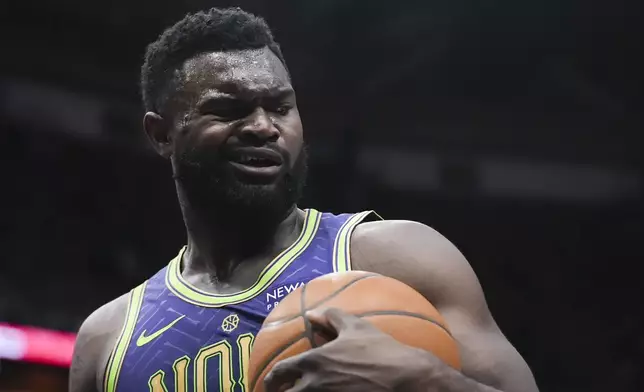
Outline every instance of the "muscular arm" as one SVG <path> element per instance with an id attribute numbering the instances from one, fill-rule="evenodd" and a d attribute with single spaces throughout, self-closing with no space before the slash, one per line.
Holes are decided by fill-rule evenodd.
<path id="1" fill-rule="evenodd" d="M 112 346 L 117 338 L 124 321 L 127 308 L 128 295 L 123 295 L 98 309 L 85 320 L 80 329 L 77 336 L 70 372 L 69 392 L 98 392 L 103 390 L 102 384 L 105 368 Z"/>
<path id="2" fill-rule="evenodd" d="M 407 221 L 382 221 L 368 223 L 358 226 L 353 236 L 351 253 L 354 269 L 376 272 L 405 282 L 422 294 L 436 307 L 446 320 L 452 334 L 459 343 L 461 355 L 463 377 L 454 371 L 452 385 L 461 384 L 463 389 L 455 388 L 450 390 L 495 390 L 484 386 L 489 386 L 505 392 L 534 392 L 538 390 L 531 371 L 521 356 L 503 335 L 490 313 L 481 287 L 476 276 L 466 259 L 456 247 L 436 231 L 419 223 Z M 446 367 L 445 372 L 453 371 Z M 480 383 L 482 388 L 475 388 Z"/>

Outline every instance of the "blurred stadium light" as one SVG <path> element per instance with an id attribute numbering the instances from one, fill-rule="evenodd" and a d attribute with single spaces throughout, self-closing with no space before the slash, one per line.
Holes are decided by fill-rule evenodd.
<path id="1" fill-rule="evenodd" d="M 73 349 L 75 338 L 75 334 L 56 331 L 46 329 L 6 324 L 0 323 L 0 359 L 5 359 L 50 365 L 68 367 L 71 363 Z"/>

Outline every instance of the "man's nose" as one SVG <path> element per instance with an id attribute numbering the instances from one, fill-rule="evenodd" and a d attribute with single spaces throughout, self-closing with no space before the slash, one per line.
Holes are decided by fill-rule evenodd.
<path id="1" fill-rule="evenodd" d="M 240 138 L 247 142 L 256 144 L 258 143 L 263 144 L 267 142 L 274 142 L 279 138 L 280 134 L 279 130 L 275 126 L 269 115 L 263 108 L 259 107 L 248 116 L 246 121 L 240 130 Z"/>

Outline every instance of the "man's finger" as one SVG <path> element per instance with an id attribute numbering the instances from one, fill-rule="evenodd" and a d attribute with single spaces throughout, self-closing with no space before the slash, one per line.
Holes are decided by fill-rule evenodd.
<path id="1" fill-rule="evenodd" d="M 314 391 L 313 387 L 312 389 L 313 383 L 312 383 L 314 376 L 310 374 L 308 375 L 304 375 L 302 378 L 298 379 L 293 387 L 285 390 L 284 392 L 305 392 Z"/>
<path id="2" fill-rule="evenodd" d="M 303 366 L 307 352 L 285 359 L 276 363 L 264 379 L 264 383 L 266 392 L 282 392 L 286 391 L 294 385 L 303 375 L 305 370 Z"/>
<path id="3" fill-rule="evenodd" d="M 306 313 L 307 319 L 313 324 L 324 328 L 333 330 L 338 334 L 342 331 L 354 326 L 360 319 L 337 308 L 326 308 L 328 309 L 314 310 Z"/>

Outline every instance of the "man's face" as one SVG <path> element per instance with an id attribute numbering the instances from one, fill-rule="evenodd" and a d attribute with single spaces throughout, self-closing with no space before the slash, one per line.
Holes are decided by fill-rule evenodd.
<path id="1" fill-rule="evenodd" d="M 306 153 L 304 149 L 301 120 L 297 109 L 295 97 L 288 73 L 281 61 L 268 49 L 259 49 L 229 52 L 207 53 L 187 61 L 181 71 L 180 87 L 174 105 L 172 140 L 172 159 L 174 175 L 194 202 L 208 209 L 222 209 L 237 214 L 249 213 L 276 216 L 285 214 L 300 196 L 306 173 Z"/>

